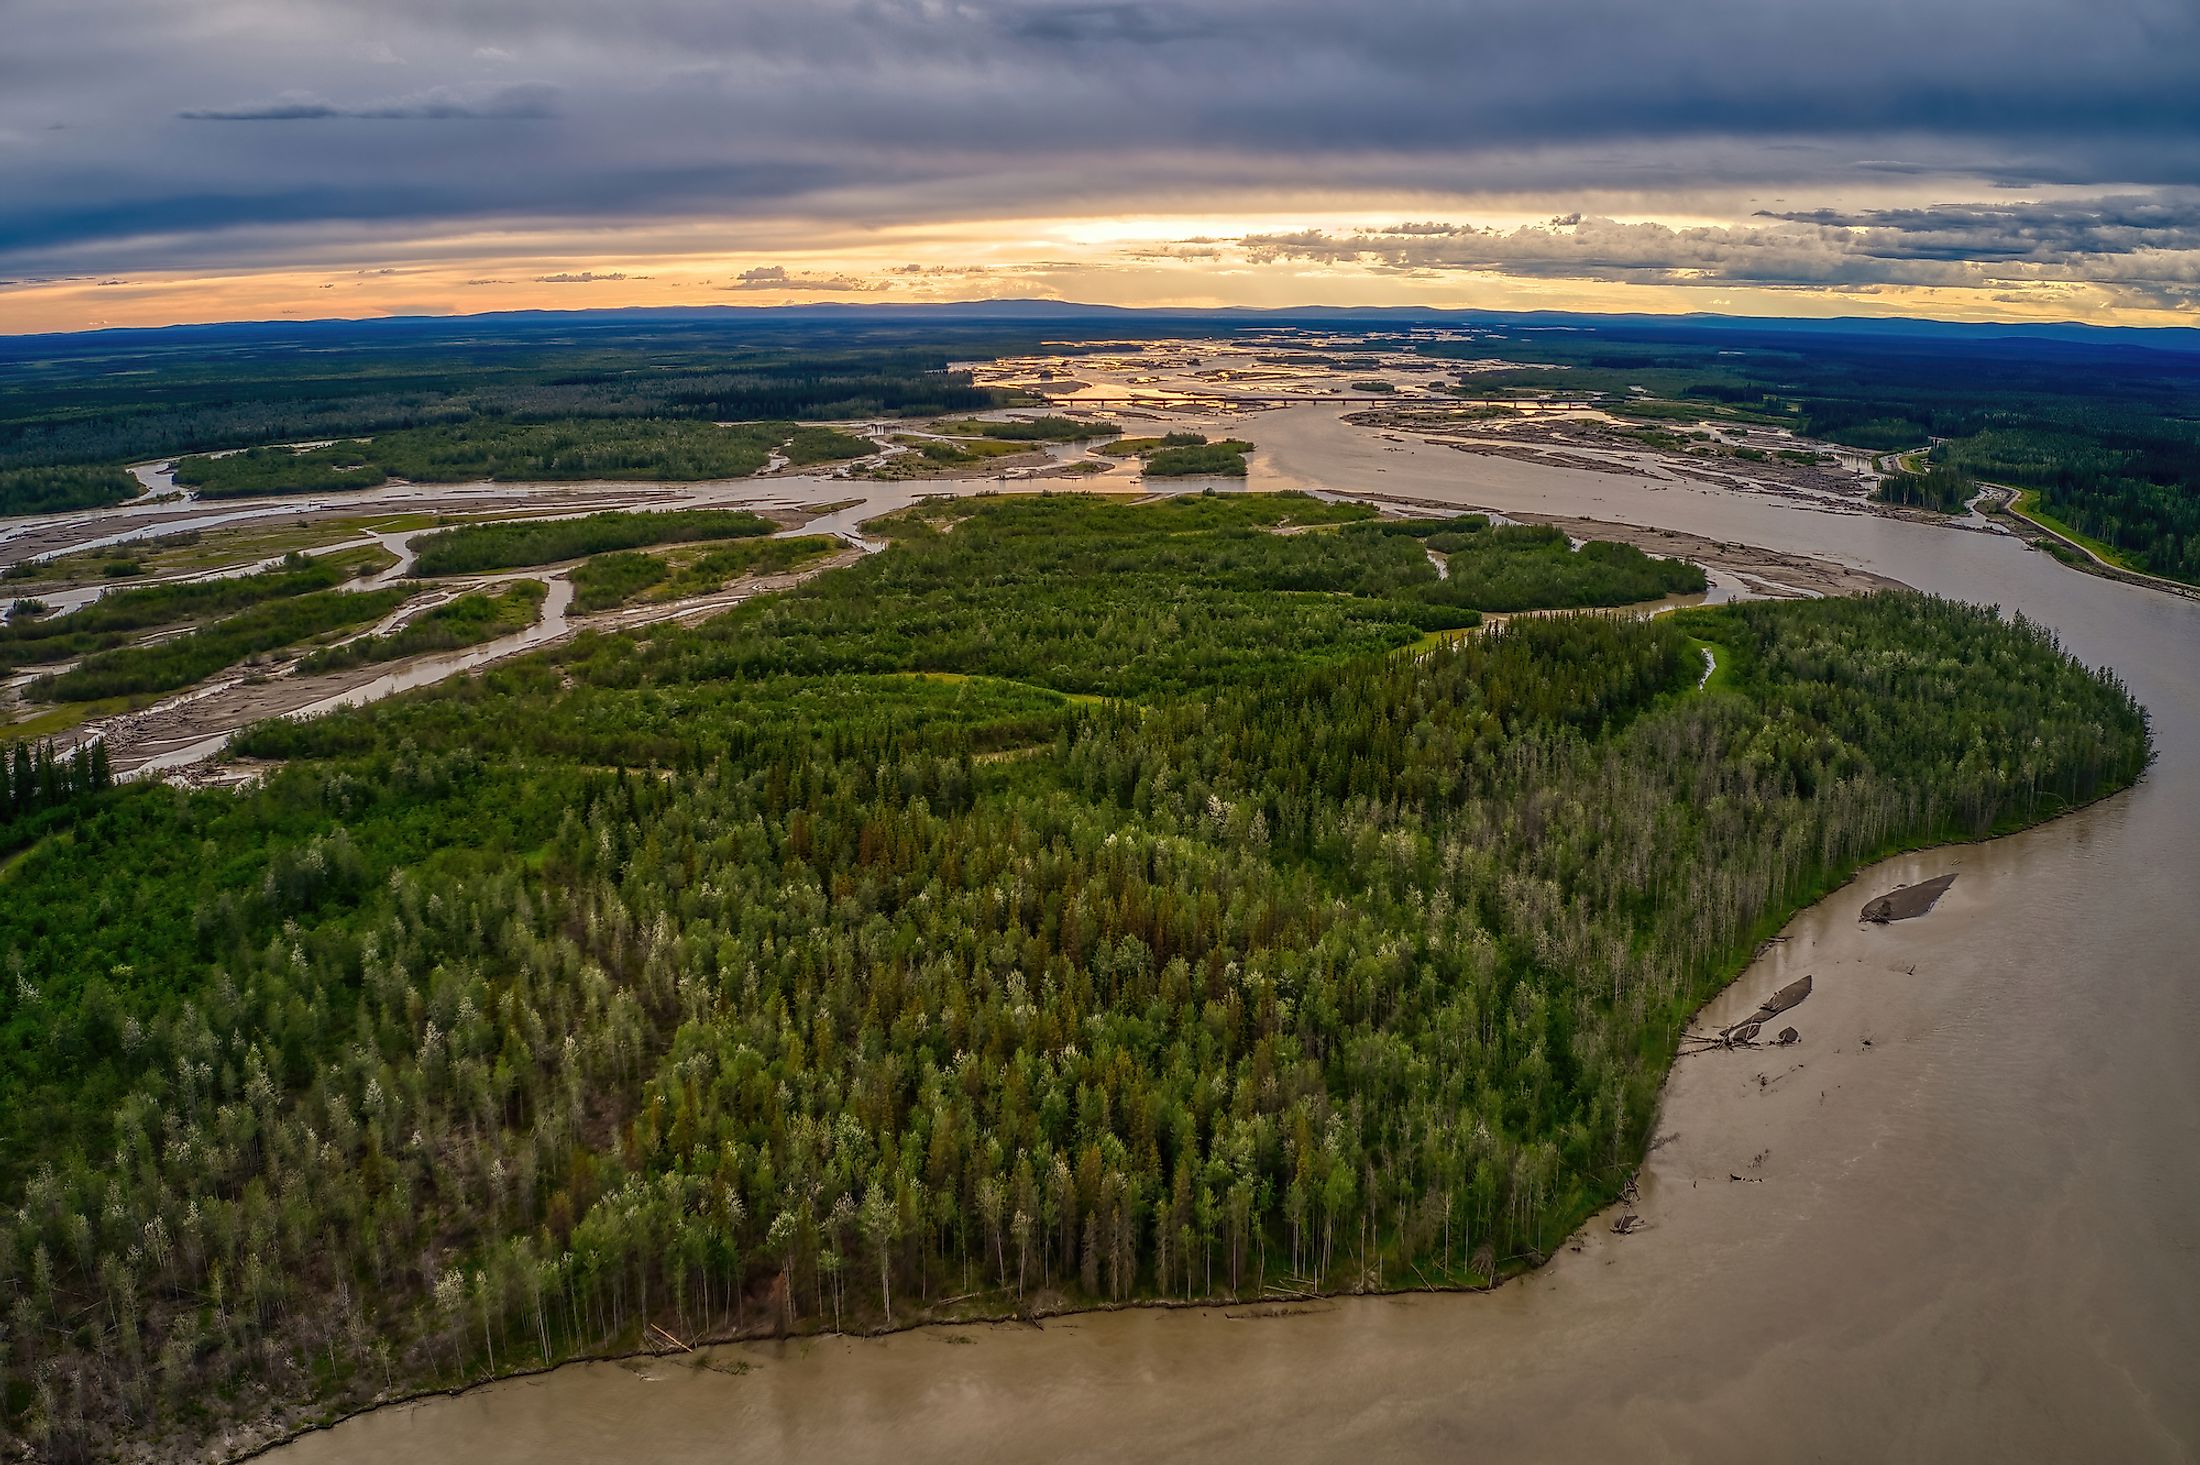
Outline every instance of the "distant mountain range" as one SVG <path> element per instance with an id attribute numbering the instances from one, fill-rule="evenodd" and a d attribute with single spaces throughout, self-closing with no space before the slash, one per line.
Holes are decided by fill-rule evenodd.
<path id="1" fill-rule="evenodd" d="M 1594 329 L 1667 335 L 1828 336 L 1968 342 L 2035 340 L 2200 353 L 2200 328 L 2099 326 L 2073 322 L 2013 324 L 1874 317 L 1807 318 L 1461 310 L 1414 307 L 1153 308 L 1116 306 L 1040 299 L 999 299 L 957 302 L 892 304 L 831 302 L 775 306 L 724 305 L 490 312 L 466 315 L 236 322 L 0 336 L 0 360 L 168 346 L 269 344 L 403 338 L 419 341 L 538 336 L 546 332 L 639 326 L 763 326 L 812 322 L 840 325 L 919 323 L 1121 325 L 1134 331 L 1141 321 L 1182 325 L 1207 321 L 1226 328 L 1310 326 L 1332 329 L 1359 324 L 1392 329 L 1411 326 L 1573 330 Z"/>

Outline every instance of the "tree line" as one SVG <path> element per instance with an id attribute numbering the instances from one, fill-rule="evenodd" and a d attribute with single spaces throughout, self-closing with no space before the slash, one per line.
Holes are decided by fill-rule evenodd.
<path id="1" fill-rule="evenodd" d="M 21 843 L 21 827 L 41 821 L 41 816 L 79 806 L 113 786 L 108 752 L 101 741 L 83 743 L 67 754 L 59 754 L 50 740 L 34 744 L 20 739 L 0 751 L 0 845 Z"/>
<path id="2" fill-rule="evenodd" d="M 0 468 L 0 517 L 103 507 L 135 498 L 143 489 L 137 479 L 122 468 L 96 465 L 64 465 L 10 468 Z"/>
<path id="3" fill-rule="evenodd" d="M 1978 485 L 1962 470 L 1931 463 L 1922 472 L 1899 469 L 1884 476 L 1873 491 L 1872 497 L 1882 502 L 1926 509 L 1950 515 L 1964 513 Z"/>

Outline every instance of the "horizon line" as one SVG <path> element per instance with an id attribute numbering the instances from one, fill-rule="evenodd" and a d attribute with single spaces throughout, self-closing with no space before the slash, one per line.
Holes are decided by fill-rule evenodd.
<path id="1" fill-rule="evenodd" d="M 802 301 L 765 304 L 714 302 L 674 305 L 586 306 L 298 318 L 260 317 L 25 332 L 0 332 L 0 342 L 20 343 L 231 330 L 393 326 L 615 316 L 669 318 L 824 314 L 844 317 L 922 315 L 949 319 L 1007 315 L 1033 320 L 1074 316 L 1195 319 L 1223 318 L 1376 317 L 1473 322 L 1581 321 L 1585 322 L 1791 328 L 1830 333 L 1899 334 L 1907 330 L 2015 337 L 2108 336 L 2200 341 L 2200 326 L 2104 324 L 2070 319 L 2054 321 L 1980 321 L 1918 315 L 1787 316 L 1709 311 L 1664 312 L 1563 309 L 1510 310 L 1463 306 L 1301 304 L 1285 306 L 1133 306 L 1040 297 L 981 297 L 952 301 Z"/>

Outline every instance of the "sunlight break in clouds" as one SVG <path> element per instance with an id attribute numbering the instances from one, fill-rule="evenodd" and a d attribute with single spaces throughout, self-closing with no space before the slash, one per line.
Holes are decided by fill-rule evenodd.
<path id="1" fill-rule="evenodd" d="M 594 305 L 1054 296 L 1127 304 L 1390 304 L 2191 322 L 2200 284 L 2200 9 L 2180 0 L 1831 0 L 1719 0 L 1330 4 L 1307 0 L 956 0 L 584 4 L 579 0 L 210 0 L 202 5 L 18 0 L 0 78 L 0 331 L 252 316 L 358 315 Z"/>

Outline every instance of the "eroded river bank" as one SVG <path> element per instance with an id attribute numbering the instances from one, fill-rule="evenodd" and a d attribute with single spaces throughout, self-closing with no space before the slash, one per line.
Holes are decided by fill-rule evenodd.
<path id="1" fill-rule="evenodd" d="M 2200 1443 L 2200 1245 L 2190 1236 L 2200 1183 L 2188 1160 L 2200 1135 L 2199 911 L 2188 896 L 2200 829 L 2200 604 L 2072 573 L 2004 536 L 1961 532 L 1779 499 L 1380 440 L 1325 407 L 1281 411 L 1231 425 L 1258 443 L 1252 485 L 1310 487 L 1663 529 L 1824 560 L 1952 596 L 2021 608 L 2088 662 L 2115 667 L 2152 712 L 2159 759 L 2136 789 L 2024 835 L 1885 862 L 1801 915 L 1699 1021 L 1715 1029 L 1805 974 L 1815 979 L 1795 1047 L 1700 1054 L 1673 1070 L 1629 1235 L 1600 1219 L 1544 1270 L 1489 1294 L 1343 1299 L 1256 1321 L 1231 1308 L 1090 1314 L 1028 1327 L 969 1327 L 716 1350 L 705 1369 L 683 1360 L 586 1365 L 361 1416 L 271 1454 L 288 1465 L 376 1460 L 400 1453 L 484 1461 L 1113 1460 L 1138 1455 L 1270 1461 L 1476 1457 L 2189 1459 Z M 1870 897 L 1950 872 L 1961 876 L 1929 914 L 1885 927 L 1858 920 Z"/>

